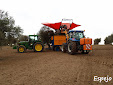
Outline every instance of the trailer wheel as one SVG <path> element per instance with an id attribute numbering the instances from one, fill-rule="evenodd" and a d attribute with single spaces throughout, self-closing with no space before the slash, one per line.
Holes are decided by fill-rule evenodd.
<path id="1" fill-rule="evenodd" d="M 76 42 L 72 42 L 74 41 L 68 43 L 68 53 L 72 55 L 76 53 L 77 49 Z"/>
<path id="2" fill-rule="evenodd" d="M 18 45 L 17 51 L 20 53 L 25 53 L 26 51 L 26 47 L 24 45 L 20 45 L 19 47 Z"/>
<path id="3" fill-rule="evenodd" d="M 60 51 L 60 47 L 59 46 L 55 46 L 55 51 Z"/>
<path id="4" fill-rule="evenodd" d="M 66 47 L 64 42 L 61 47 L 61 51 L 65 53 L 66 51 Z"/>
<path id="5" fill-rule="evenodd" d="M 33 47 L 34 51 L 37 52 L 42 52 L 44 48 L 44 47 L 42 43 L 35 43 Z"/>

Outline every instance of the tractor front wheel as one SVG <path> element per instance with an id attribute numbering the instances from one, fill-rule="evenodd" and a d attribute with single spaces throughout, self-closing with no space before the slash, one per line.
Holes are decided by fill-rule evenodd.
<path id="1" fill-rule="evenodd" d="M 19 47 L 18 45 L 17 51 L 20 53 L 25 53 L 26 51 L 26 47 L 22 45 L 20 45 Z"/>
<path id="2" fill-rule="evenodd" d="M 35 43 L 33 47 L 33 48 L 35 52 L 39 52 L 43 51 L 44 47 L 42 43 Z"/>
<path id="3" fill-rule="evenodd" d="M 72 42 L 74 41 L 68 43 L 68 53 L 72 55 L 76 53 L 77 51 L 76 47 L 77 49 L 76 44 L 76 42 Z"/>

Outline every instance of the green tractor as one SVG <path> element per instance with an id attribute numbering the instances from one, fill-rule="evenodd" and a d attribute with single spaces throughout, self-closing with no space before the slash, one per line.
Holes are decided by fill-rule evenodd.
<path id="1" fill-rule="evenodd" d="M 13 49 L 18 49 L 16 50 L 20 53 L 22 53 L 26 52 L 27 48 L 28 49 L 32 50 L 33 48 L 34 52 L 39 52 L 43 51 L 44 47 L 44 46 L 38 35 L 29 35 L 29 40 L 27 41 L 20 41 L 18 44 L 18 46 L 14 46 Z"/>

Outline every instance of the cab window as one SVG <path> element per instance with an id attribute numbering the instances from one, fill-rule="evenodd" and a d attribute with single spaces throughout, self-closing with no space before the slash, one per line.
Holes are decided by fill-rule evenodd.
<path id="1" fill-rule="evenodd" d="M 30 40 L 34 41 L 32 40 L 38 40 L 38 36 L 30 36 L 30 38 L 29 36 Z"/>

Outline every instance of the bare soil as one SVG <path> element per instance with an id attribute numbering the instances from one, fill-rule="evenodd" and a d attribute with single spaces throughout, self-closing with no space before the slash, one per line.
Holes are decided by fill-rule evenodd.
<path id="1" fill-rule="evenodd" d="M 100 46 L 96 45 L 98 46 L 93 46 L 93 50 L 92 52 L 88 54 L 84 54 L 78 53 L 74 55 L 69 55 L 68 53 L 64 53 L 56 51 L 46 50 L 43 52 L 37 52 L 29 51 L 28 49 L 27 53 L 17 53 L 17 50 L 15 50 L 10 47 L 6 46 L 1 49 L 3 50 L 0 50 L 0 85 L 113 85 L 113 79 L 109 82 L 107 83 L 103 81 L 101 83 L 97 81 L 93 81 L 95 75 L 96 76 L 105 77 L 108 75 L 113 78 L 113 46 L 109 45 L 104 46 Z"/>

